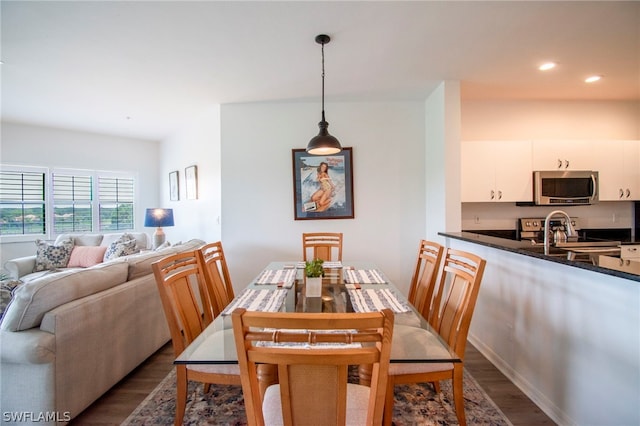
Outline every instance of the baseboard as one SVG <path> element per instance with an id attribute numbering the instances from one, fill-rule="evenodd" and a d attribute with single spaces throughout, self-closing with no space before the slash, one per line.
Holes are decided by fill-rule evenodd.
<path id="1" fill-rule="evenodd" d="M 578 424 L 569 417 L 556 405 L 534 387 L 530 383 L 526 378 L 522 376 L 509 365 L 489 347 L 484 344 L 476 338 L 470 332 L 468 336 L 468 341 L 503 374 L 549 417 L 557 424 L 562 425 L 574 425 Z"/>

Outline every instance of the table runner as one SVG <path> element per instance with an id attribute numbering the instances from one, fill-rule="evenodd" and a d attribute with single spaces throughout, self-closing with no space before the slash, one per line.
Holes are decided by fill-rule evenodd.
<path id="1" fill-rule="evenodd" d="M 337 269 L 342 268 L 342 262 L 340 261 L 324 261 L 323 264 L 323 268 L 328 269 Z M 305 261 L 301 261 L 296 264 L 296 268 L 299 269 L 304 269 L 305 265 Z"/>
<path id="2" fill-rule="evenodd" d="M 246 289 L 238 296 L 222 311 L 221 315 L 229 315 L 237 308 L 245 308 L 249 311 L 274 312 L 279 311 L 283 303 L 287 293 L 287 290 L 283 289 Z"/>
<path id="3" fill-rule="evenodd" d="M 293 286 L 296 276 L 297 271 L 294 269 L 281 269 L 279 270 L 264 270 L 256 280 L 256 284 L 282 284 L 282 287 L 289 288 Z"/>
<path id="4" fill-rule="evenodd" d="M 397 297 L 390 289 L 371 289 L 353 290 L 349 289 L 348 292 L 355 312 L 375 312 L 387 308 L 391 309 L 395 313 L 409 312 L 411 309 L 407 303 L 400 300 Z"/>
<path id="5" fill-rule="evenodd" d="M 346 283 L 353 283 L 376 284 L 382 284 L 387 283 L 383 276 L 379 271 L 374 269 L 365 270 L 359 269 L 361 270 L 349 269 L 348 268 L 344 270 L 344 279 Z"/>

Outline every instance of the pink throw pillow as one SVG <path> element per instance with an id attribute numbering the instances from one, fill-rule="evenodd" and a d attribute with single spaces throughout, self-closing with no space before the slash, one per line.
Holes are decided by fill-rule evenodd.
<path id="1" fill-rule="evenodd" d="M 103 262 L 103 259 L 107 246 L 74 246 L 67 267 L 90 267 Z"/>

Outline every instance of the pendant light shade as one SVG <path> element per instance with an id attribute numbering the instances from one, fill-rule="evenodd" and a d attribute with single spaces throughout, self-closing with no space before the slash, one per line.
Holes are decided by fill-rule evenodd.
<path id="1" fill-rule="evenodd" d="M 317 136 L 313 137 L 307 145 L 306 152 L 313 155 L 329 155 L 338 153 L 343 150 L 337 138 L 329 134 L 328 129 L 329 123 L 325 120 L 324 101 L 324 78 L 325 74 L 324 69 L 324 45 L 330 41 L 330 36 L 322 34 L 315 37 L 317 38 L 314 40 L 322 46 L 322 119 L 318 124 L 319 128 L 319 132 Z"/>

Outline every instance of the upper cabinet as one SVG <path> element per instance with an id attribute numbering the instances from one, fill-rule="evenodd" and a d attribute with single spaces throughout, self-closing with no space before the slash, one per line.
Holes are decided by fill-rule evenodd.
<path id="1" fill-rule="evenodd" d="M 533 170 L 595 170 L 593 163 L 593 151 L 592 147 L 594 143 L 590 141 L 578 140 L 540 140 L 533 142 Z"/>
<path id="2" fill-rule="evenodd" d="M 594 143 L 592 157 L 594 162 L 593 169 L 599 172 L 600 201 L 640 200 L 640 141 L 634 140 L 610 140 L 608 141 L 598 141 Z"/>
<path id="3" fill-rule="evenodd" d="M 461 196 L 462 202 L 504 202 L 533 201 L 532 174 L 532 145 L 530 141 L 464 141 L 461 145 Z"/>

